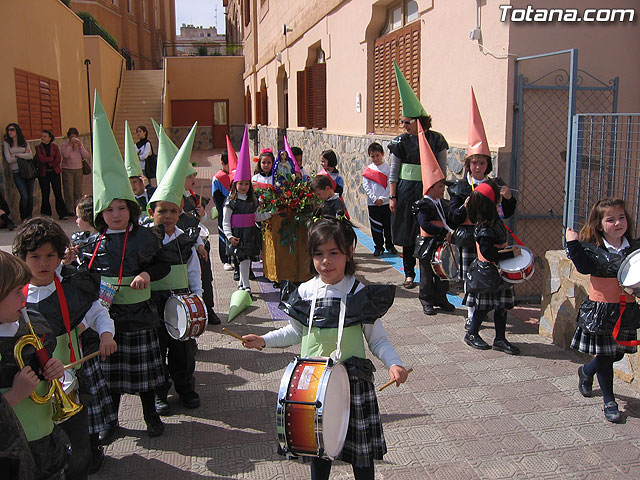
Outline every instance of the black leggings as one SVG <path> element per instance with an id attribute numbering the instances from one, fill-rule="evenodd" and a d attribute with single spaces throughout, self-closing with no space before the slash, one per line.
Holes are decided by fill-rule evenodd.
<path id="1" fill-rule="evenodd" d="M 139 393 L 143 410 L 143 416 L 145 420 L 150 420 L 148 419 L 159 417 L 155 409 L 155 391 L 149 392 L 143 392 Z M 112 392 L 111 394 L 113 403 L 115 408 L 116 412 L 118 412 L 121 398 L 121 394 Z"/>
<path id="2" fill-rule="evenodd" d="M 596 355 L 594 359 L 583 367 L 583 370 L 585 374 L 591 377 L 597 374 L 597 378 L 601 389 L 604 403 L 607 403 L 615 400 L 613 392 L 613 364 L 623 358 L 624 353 L 619 353 L 613 356 L 608 356 Z"/>
<path id="3" fill-rule="evenodd" d="M 496 309 L 494 312 L 495 336 L 495 340 L 505 340 L 505 336 L 507 315 L 507 309 Z M 480 310 L 476 308 L 474 311 L 471 323 L 468 333 L 470 334 L 477 335 L 481 324 L 487 318 L 489 311 L 487 310 Z"/>
<path id="4" fill-rule="evenodd" d="M 311 466 L 311 480 L 328 480 L 332 464 L 332 461 L 315 457 L 312 461 Z M 359 467 L 352 465 L 355 480 L 374 480 L 374 466 L 372 463 L 370 466 L 364 467 Z"/>

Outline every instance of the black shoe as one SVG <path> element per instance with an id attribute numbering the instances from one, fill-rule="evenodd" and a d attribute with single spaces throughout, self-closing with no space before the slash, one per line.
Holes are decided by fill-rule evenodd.
<path id="1" fill-rule="evenodd" d="M 11 220 L 7 218 L 6 222 L 5 220 L 5 224 L 6 228 L 10 231 L 13 231 L 16 227 L 16 226 Z"/>
<path id="2" fill-rule="evenodd" d="M 233 278 L 234 281 L 239 281 L 239 271 L 234 271 Z"/>
<path id="3" fill-rule="evenodd" d="M 465 322 L 465 327 L 464 327 L 467 332 L 470 330 L 472 321 L 472 318 L 467 318 Z"/>
<path id="4" fill-rule="evenodd" d="M 604 404 L 603 409 L 604 415 L 606 420 L 613 423 L 617 423 L 621 421 L 621 415 L 619 411 L 617 403 L 615 401 L 611 401 Z"/>
<path id="5" fill-rule="evenodd" d="M 102 467 L 104 463 L 105 459 L 104 449 L 102 445 L 101 445 L 96 448 L 92 450 L 92 456 L 89 468 L 89 473 L 92 474 L 98 472 Z"/>
<path id="6" fill-rule="evenodd" d="M 512 355 L 519 355 L 520 351 L 519 348 L 511 344 L 505 339 L 503 340 L 494 340 L 492 349 L 500 351 Z"/>
<path id="7" fill-rule="evenodd" d="M 160 396 L 156 395 L 155 400 L 155 409 L 158 414 L 164 416 L 168 416 L 172 414 L 171 409 L 168 403 L 166 396 Z"/>
<path id="8" fill-rule="evenodd" d="M 211 325 L 217 325 L 221 324 L 221 320 L 220 319 L 215 312 L 211 311 L 209 311 L 208 316 L 208 323 Z"/>
<path id="9" fill-rule="evenodd" d="M 251 280 L 255 280 L 256 278 L 256 277 L 253 271 L 250 268 L 249 275 L 249 279 Z"/>
<path id="10" fill-rule="evenodd" d="M 477 349 L 482 350 L 487 350 L 492 348 L 477 334 L 473 334 L 467 333 L 464 338 L 465 343 L 470 346 Z"/>
<path id="11" fill-rule="evenodd" d="M 150 437 L 156 437 L 160 436 L 164 433 L 165 427 L 162 421 L 159 416 L 152 416 L 154 417 L 145 418 L 145 422 L 147 426 L 147 432 Z"/>
<path id="12" fill-rule="evenodd" d="M 446 301 L 445 303 L 438 304 L 438 307 L 443 310 L 448 312 L 452 312 L 456 310 L 456 307 L 452 304 L 450 302 Z"/>
<path id="13" fill-rule="evenodd" d="M 112 442 L 119 429 L 119 424 L 116 420 L 115 422 L 111 422 L 107 424 L 107 428 L 101 432 L 100 431 L 99 438 L 101 445 L 107 445 Z"/>
<path id="14" fill-rule="evenodd" d="M 187 393 L 180 395 L 180 399 L 184 406 L 188 409 L 194 409 L 200 407 L 201 401 L 200 403 L 200 398 L 197 392 L 192 391 Z"/>
<path id="15" fill-rule="evenodd" d="M 592 397 L 593 378 L 584 373 L 584 366 L 580 366 L 578 370 L 578 374 L 579 378 L 578 388 L 581 394 L 585 397 Z"/>
<path id="16" fill-rule="evenodd" d="M 384 249 L 380 248 L 375 248 L 374 253 L 373 251 L 373 256 L 377 257 L 381 256 L 384 252 Z"/>
<path id="17" fill-rule="evenodd" d="M 387 249 L 386 249 L 389 254 L 397 255 L 398 253 L 397 249 L 395 247 L 391 246 L 392 247 L 387 247 Z"/>
<path id="18" fill-rule="evenodd" d="M 423 313 L 426 315 L 436 315 L 437 312 L 436 312 L 435 308 L 431 305 L 423 305 Z"/>
<path id="19" fill-rule="evenodd" d="M 59 218 L 61 219 L 59 220 L 64 221 L 68 219 L 68 216 L 64 215 Z"/>
<path id="20" fill-rule="evenodd" d="M 281 283 L 279 282 L 273 282 L 272 284 L 273 288 L 277 289 L 281 289 Z"/>
<path id="21" fill-rule="evenodd" d="M 414 277 L 407 277 L 403 283 L 402 286 L 407 289 L 412 289 L 416 287 L 416 283 L 414 281 Z"/>

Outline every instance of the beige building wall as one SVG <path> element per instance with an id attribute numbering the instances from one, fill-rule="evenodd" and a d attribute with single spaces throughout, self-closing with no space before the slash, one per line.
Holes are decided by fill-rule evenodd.
<path id="1" fill-rule="evenodd" d="M 100 96 L 108 118 L 111 122 L 114 117 L 114 113 L 118 89 L 120 85 L 122 72 L 125 67 L 124 58 L 117 52 L 100 36 L 85 36 L 84 41 L 86 58 L 91 61 L 90 67 L 90 93 L 97 89 Z"/>
<path id="2" fill-rule="evenodd" d="M 235 56 L 219 57 L 166 57 L 165 62 L 165 92 L 163 125 L 172 127 L 171 116 L 171 100 L 229 99 L 229 125 L 239 125 L 244 124 L 244 103 L 242 77 L 244 66 L 244 58 Z"/>
<path id="3" fill-rule="evenodd" d="M 3 26 L 0 30 L 0 45 L 4 45 L 0 67 L 0 125 L 3 129 L 8 123 L 16 121 L 17 112 L 14 67 L 57 80 L 59 86 L 62 131 L 72 125 L 76 126 L 81 134 L 89 132 L 86 77 L 84 62 L 85 56 L 81 19 L 59 1 L 22 0 L 3 0 L 2 7 L 3 18 L 12 20 L 3 22 Z M 20 48 L 8 48 L 13 45 Z"/>

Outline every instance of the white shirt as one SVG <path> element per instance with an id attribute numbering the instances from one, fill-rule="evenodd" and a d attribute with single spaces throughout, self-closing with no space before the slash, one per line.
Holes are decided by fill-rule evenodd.
<path id="1" fill-rule="evenodd" d="M 617 248 L 609 243 L 604 237 L 602 238 L 603 242 L 604 245 L 607 250 L 612 253 L 619 253 L 626 248 L 630 246 L 629 242 L 626 237 L 625 238 L 623 235 L 621 244 L 619 248 Z"/>
<path id="2" fill-rule="evenodd" d="M 187 263 L 187 270 L 188 282 L 191 292 L 198 295 L 202 295 L 202 291 L 201 269 L 196 248 L 195 246 L 191 248 L 192 253 Z M 176 238 L 184 232 L 176 226 L 173 234 L 169 236 L 166 232 L 163 240 L 163 246 Z"/>
<path id="3" fill-rule="evenodd" d="M 8 323 L 0 323 L 0 337 L 14 337 L 16 334 L 19 328 L 19 321 L 14 321 L 16 322 Z"/>
<path id="4" fill-rule="evenodd" d="M 387 182 L 387 186 L 385 187 L 374 181 L 363 176 L 362 179 L 362 186 L 367 196 L 367 204 L 371 206 L 379 199 L 383 200 L 383 205 L 389 204 L 389 182 Z M 388 179 L 390 166 L 384 162 L 380 165 L 376 165 L 373 163 L 369 164 L 367 168 L 383 173 Z"/>
<path id="5" fill-rule="evenodd" d="M 232 232 L 231 221 L 231 217 L 234 211 L 226 204 L 223 209 L 223 229 L 225 236 L 229 239 L 233 236 Z M 272 216 L 270 212 L 259 212 L 255 211 L 255 221 L 258 222 L 264 221 Z M 247 200 L 247 195 L 245 194 L 237 193 L 237 198 L 240 200 Z"/>
<path id="6" fill-rule="evenodd" d="M 100 336 L 103 333 L 108 332 L 114 335 L 115 331 L 114 323 L 109 314 L 108 310 L 97 300 L 93 302 L 90 308 L 86 313 L 82 323 L 85 328 L 91 328 L 96 331 Z M 55 281 L 45 286 L 36 286 L 29 283 L 28 292 L 26 298 L 27 303 L 38 303 L 44 300 L 56 292 Z M 62 279 L 60 272 L 62 267 L 61 265 L 56 269 L 55 274 L 61 282 Z"/>
<path id="7" fill-rule="evenodd" d="M 377 319 L 373 324 L 362 324 L 364 335 L 370 350 L 375 356 L 383 362 L 386 368 L 390 368 L 395 365 L 402 366 L 402 361 L 389 340 L 381 320 Z M 317 277 L 300 285 L 298 291 L 302 299 L 311 301 L 316 289 L 316 282 L 318 282 L 317 294 L 318 298 L 333 297 L 338 297 L 351 290 L 355 277 L 346 275 L 341 281 L 335 284 L 326 284 Z M 287 347 L 302 342 L 304 326 L 296 320 L 289 318 L 289 325 L 269 332 L 263 336 L 267 347 Z M 362 283 L 357 287 L 356 292 L 365 287 Z"/>

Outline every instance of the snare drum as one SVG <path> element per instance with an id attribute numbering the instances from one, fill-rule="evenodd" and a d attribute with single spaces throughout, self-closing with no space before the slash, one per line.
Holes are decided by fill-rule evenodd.
<path id="1" fill-rule="evenodd" d="M 201 297 L 195 294 L 186 294 L 182 295 L 173 295 L 167 300 L 164 311 L 164 319 L 167 330 L 170 336 L 176 340 L 185 341 L 192 338 L 196 338 L 202 334 L 206 328 L 208 321 L 208 316 L 205 304 Z"/>
<path id="2" fill-rule="evenodd" d="M 617 274 L 617 279 L 621 287 L 628 293 L 637 297 L 640 297 L 640 250 L 636 250 L 630 254 L 622 261 Z"/>
<path id="3" fill-rule="evenodd" d="M 531 278 L 535 271 L 534 262 L 534 257 L 531 251 L 526 247 L 520 245 L 521 254 L 516 257 L 498 261 L 498 266 L 503 280 L 509 283 L 521 283 Z"/>
<path id="4" fill-rule="evenodd" d="M 349 379 L 345 366 L 328 358 L 304 358 L 296 357 L 287 367 L 281 381 L 278 397 L 276 416 L 276 425 L 279 444 L 283 451 L 294 456 L 305 456 L 318 457 L 333 460 L 340 454 L 343 448 L 349 422 L 350 400 Z"/>
<path id="5" fill-rule="evenodd" d="M 459 280 L 459 275 L 460 255 L 459 248 L 455 245 L 446 242 L 439 245 L 434 251 L 431 263 L 432 269 L 434 273 L 444 280 L 455 281 Z"/>

